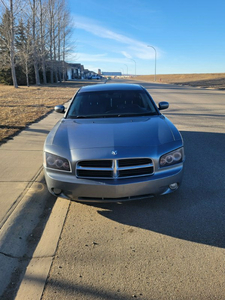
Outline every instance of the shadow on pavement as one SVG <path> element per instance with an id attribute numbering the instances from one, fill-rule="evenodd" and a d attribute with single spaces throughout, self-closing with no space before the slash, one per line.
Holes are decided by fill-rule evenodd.
<path id="1" fill-rule="evenodd" d="M 225 189 L 224 181 L 225 175 L 224 160 L 225 138 L 225 134 L 198 132 L 182 132 L 185 143 L 185 149 L 186 159 L 183 183 L 179 191 L 169 195 L 153 198 L 143 201 L 125 202 L 120 205 L 116 204 L 99 204 L 94 206 L 106 209 L 98 213 L 105 217 L 120 223 L 149 230 L 176 238 L 217 247 L 221 247 L 225 248 L 225 203 L 224 199 Z"/>
<path id="2" fill-rule="evenodd" d="M 47 189 L 43 174 L 40 174 L 39 178 L 29 188 L 24 195 L 22 195 L 16 211 L 18 211 L 12 222 L 9 217 L 10 227 L 7 223 L 8 228 L 1 239 L 0 248 L 0 277 L 1 287 L 0 292 L 4 286 L 4 292 L 0 295 L 0 299 L 6 299 L 8 300 L 15 299 L 15 295 L 23 277 L 27 267 L 39 242 L 48 220 L 56 200 L 54 196 L 50 195 Z M 9 276 L 9 273 L 11 278 L 8 285 L 4 282 L 5 278 Z"/>
<path id="3" fill-rule="evenodd" d="M 61 280 L 63 279 L 59 280 L 54 279 L 54 280 L 49 279 L 48 286 L 49 289 L 52 290 L 55 295 L 56 299 L 58 300 L 60 298 L 57 298 L 58 294 L 62 291 L 66 291 L 67 295 L 74 295 L 75 299 L 83 299 L 83 295 L 86 299 L 91 299 L 112 300 L 128 300 L 132 298 L 132 296 L 128 296 L 124 295 L 118 291 L 117 292 L 118 295 L 116 295 L 116 292 L 109 291 L 107 288 L 103 289 L 99 289 L 92 286 L 91 285 L 89 286 L 85 284 L 78 283 L 74 283 L 73 279 L 70 280 L 72 281 Z M 43 282 L 43 278 L 35 276 L 33 277 L 26 278 L 35 284 L 39 283 L 38 282 L 42 283 Z M 134 295 L 133 298 L 136 298 L 136 295 Z"/>

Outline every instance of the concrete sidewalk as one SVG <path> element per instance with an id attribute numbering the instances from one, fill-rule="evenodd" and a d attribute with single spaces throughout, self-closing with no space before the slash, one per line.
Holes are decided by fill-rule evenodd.
<path id="1" fill-rule="evenodd" d="M 61 212 L 58 217 L 56 229 L 57 233 L 53 234 L 55 241 L 50 238 L 51 250 L 47 249 L 46 243 L 42 241 L 42 247 L 37 247 L 39 241 L 47 222 L 52 209 L 54 207 L 56 199 L 48 193 L 44 180 L 42 163 L 43 161 L 43 144 L 48 133 L 58 120 L 62 119 L 62 115 L 53 112 L 39 122 L 33 124 L 5 144 L 0 147 L 0 187 L 1 191 L 0 196 L 0 299 L 14 299 L 15 293 L 24 275 L 26 269 L 38 248 L 37 256 L 43 258 L 47 256 L 50 262 L 54 253 L 67 211 L 69 203 L 65 205 L 58 204 L 58 208 Z M 51 262 L 47 264 L 50 267 Z M 36 300 L 36 297 L 31 298 Z"/>

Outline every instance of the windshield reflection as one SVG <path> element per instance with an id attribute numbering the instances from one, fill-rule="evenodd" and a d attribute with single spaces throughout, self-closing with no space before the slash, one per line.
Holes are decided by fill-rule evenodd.
<path id="1" fill-rule="evenodd" d="M 99 118 L 122 117 L 139 116 L 154 115 L 158 113 L 152 100 L 146 92 L 142 91 L 103 91 L 99 92 L 83 92 L 77 94 L 71 105 L 66 118 Z"/>

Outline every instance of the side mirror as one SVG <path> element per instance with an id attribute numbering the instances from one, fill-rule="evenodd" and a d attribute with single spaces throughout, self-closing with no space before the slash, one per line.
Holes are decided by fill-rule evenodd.
<path id="1" fill-rule="evenodd" d="M 54 107 L 54 110 L 58 113 L 65 113 L 65 107 L 62 105 L 58 105 Z"/>
<path id="2" fill-rule="evenodd" d="M 169 107 L 169 103 L 167 102 L 160 102 L 158 106 L 159 110 L 163 110 L 168 108 Z"/>

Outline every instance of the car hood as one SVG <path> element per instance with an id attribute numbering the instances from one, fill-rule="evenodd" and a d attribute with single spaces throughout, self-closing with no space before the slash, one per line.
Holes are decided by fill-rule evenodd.
<path id="1" fill-rule="evenodd" d="M 53 129 L 49 135 L 47 143 L 52 145 L 69 149 L 80 149 L 124 147 L 151 146 L 156 146 L 175 141 L 176 139 L 180 139 L 179 133 L 172 123 L 167 118 L 162 115 L 161 116 L 128 118 L 88 119 L 75 119 L 77 120 L 65 119 L 61 120 Z"/>

